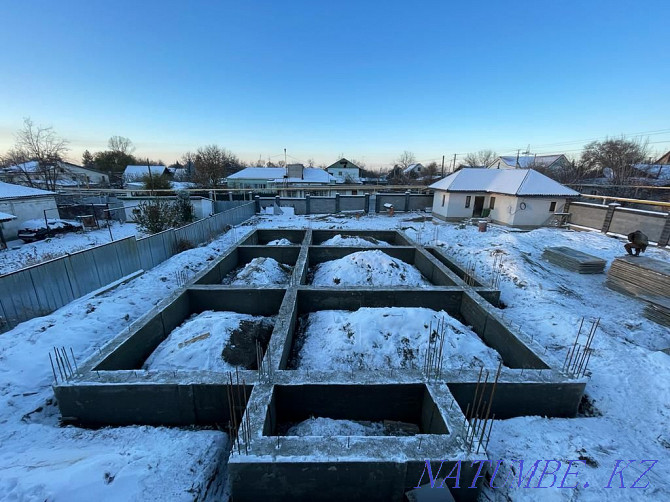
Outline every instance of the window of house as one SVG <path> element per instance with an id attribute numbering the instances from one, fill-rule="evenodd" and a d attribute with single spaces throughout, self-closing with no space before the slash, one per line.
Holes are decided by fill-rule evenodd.
<path id="1" fill-rule="evenodd" d="M 465 204 L 465 208 L 469 208 L 471 203 L 471 196 L 466 196 Z"/>
<path id="2" fill-rule="evenodd" d="M 551 212 L 555 212 L 556 206 L 556 202 L 554 201 L 553 200 L 550 204 L 549 211 Z"/>
<path id="3" fill-rule="evenodd" d="M 490 197 L 490 206 L 489 206 L 491 210 L 493 210 L 495 206 L 495 197 Z"/>
<path id="4" fill-rule="evenodd" d="M 443 208 L 445 204 L 446 194 L 443 194 L 442 197 L 442 206 Z"/>

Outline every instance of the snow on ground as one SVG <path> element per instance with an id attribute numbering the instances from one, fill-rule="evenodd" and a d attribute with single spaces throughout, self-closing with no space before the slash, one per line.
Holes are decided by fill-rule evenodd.
<path id="1" fill-rule="evenodd" d="M 280 238 L 282 239 L 276 239 L 268 242 L 266 245 L 271 246 L 287 246 L 294 245 L 294 243 L 289 240 L 285 238 Z"/>
<path id="2" fill-rule="evenodd" d="M 8 249 L 0 252 L 0 275 L 9 273 L 25 267 L 33 265 L 98 245 L 110 243 L 112 239 L 116 240 L 131 236 L 141 237 L 142 233 L 138 231 L 136 224 L 132 223 L 123 223 L 113 222 L 110 228 L 88 231 L 84 233 L 70 233 L 60 234 L 44 240 L 26 244 L 21 241 L 12 241 L 8 243 Z"/>
<path id="3" fill-rule="evenodd" d="M 493 225 L 484 233 L 442 222 L 411 222 L 412 215 L 397 214 L 393 217 L 368 215 L 356 219 L 344 216 L 308 217 L 285 215 L 260 217 L 258 228 L 400 229 L 424 244 L 441 244 L 461 265 L 475 260 L 478 274 L 489 279 L 495 253 L 505 253 L 500 286 L 505 304 L 504 320 L 533 335 L 559 367 L 573 342 L 580 318 L 602 317 L 589 366 L 591 375 L 585 392 L 596 411 L 573 419 L 521 417 L 495 422 L 487 454 L 493 459 L 528 459 L 588 459 L 589 466 L 577 465 L 579 489 L 527 489 L 508 484 L 497 490 L 487 489 L 480 499 L 497 501 L 518 500 L 597 501 L 606 500 L 670 500 L 670 357 L 657 349 L 670 347 L 668 330 L 642 317 L 643 302 L 609 290 L 604 284 L 606 275 L 582 276 L 562 269 L 540 259 L 545 246 L 571 246 L 610 261 L 624 254 L 623 242 L 597 233 L 548 229 L 520 232 Z M 141 427 L 106 428 L 96 431 L 58 427 L 47 354 L 54 344 L 72 347 L 79 361 L 84 359 L 176 289 L 176 273 L 183 269 L 191 276 L 230 247 L 236 239 L 235 228 L 209 245 L 181 253 L 132 281 L 96 298 L 77 300 L 50 315 L 28 321 L 0 337 L 0 493 L 12 500 L 77 500 L 73 490 L 86 489 L 85 500 L 119 500 L 110 487 L 122 487 L 121 500 L 193 500 L 208 484 L 212 457 L 226 458 L 225 436 L 222 432 Z M 620 475 L 615 475 L 611 489 L 605 489 L 617 459 L 638 460 L 623 472 L 626 489 L 620 488 Z M 639 484 L 651 483 L 647 489 L 629 488 L 646 467 L 639 465 L 642 459 L 660 460 Z M 649 247 L 646 255 L 670 262 L 667 251 Z M 511 471 L 505 462 L 498 477 Z M 574 485 L 575 476 L 569 476 L 565 485 Z M 132 468 L 120 469 L 135 459 Z M 556 484 L 561 482 L 564 466 Z"/>
<path id="4" fill-rule="evenodd" d="M 445 339 L 443 347 L 443 367 L 465 368 L 484 367 L 497 368 L 500 358 L 496 351 L 486 346 L 473 331 L 443 311 L 438 312 L 427 308 L 411 308 L 389 307 L 385 308 L 361 308 L 355 312 L 326 310 L 309 314 L 304 335 L 304 343 L 300 351 L 298 368 L 302 369 L 347 371 L 352 368 L 370 370 L 389 368 L 419 368 L 423 364 L 428 346 L 429 331 L 432 327 L 432 344 L 436 341 L 438 321 L 445 321 Z"/>
<path id="5" fill-rule="evenodd" d="M 347 420 L 318 417 L 316 418 L 310 418 L 289 428 L 286 434 L 288 436 L 379 436 L 384 435 L 384 427 L 383 423 L 375 422 L 360 422 Z"/>
<path id="6" fill-rule="evenodd" d="M 578 464 L 579 477 L 568 476 L 565 486 L 579 482 L 580 489 L 530 489 L 507 486 L 502 489 L 486 489 L 481 500 L 509 501 L 542 500 L 599 502 L 603 500 L 670 500 L 670 357 L 658 349 L 670 347 L 670 330 L 642 317 L 643 302 L 608 289 L 605 285 L 606 275 L 580 275 L 550 264 L 540 257 L 547 246 L 569 246 L 607 260 L 609 266 L 614 258 L 624 255 L 623 241 L 595 232 L 579 232 L 549 228 L 524 232 L 496 225 L 481 233 L 473 226 L 464 227 L 435 220 L 422 223 L 409 221 L 413 215 L 397 214 L 393 217 L 370 215 L 359 219 L 336 217 L 262 217 L 259 228 L 306 226 L 315 229 L 399 229 L 424 245 L 440 245 L 462 265 L 475 262 L 477 275 L 490 280 L 495 254 L 504 253 L 500 287 L 506 308 L 503 312 L 505 321 L 529 334 L 545 348 L 554 365 L 561 366 L 568 348 L 572 346 L 581 318 L 602 320 L 593 344 L 595 351 L 590 360 L 586 394 L 596 410 L 596 416 L 583 415 L 572 419 L 521 417 L 495 422 L 487 455 L 493 459 L 558 460 L 589 458 L 589 465 Z M 615 475 L 610 489 L 605 489 L 618 459 L 637 459 L 623 473 L 626 489 L 622 489 L 619 474 Z M 639 484 L 651 483 L 645 490 L 629 488 L 650 463 L 640 465 L 642 459 L 660 460 Z M 668 250 L 649 247 L 645 255 L 670 262 Z M 503 463 L 499 477 L 510 473 L 509 463 Z M 565 472 L 565 464 L 559 473 L 558 486 Z M 504 483 L 502 477 L 496 480 L 496 485 Z M 545 486 L 552 481 L 548 476 Z"/>
<path id="7" fill-rule="evenodd" d="M 312 285 L 319 286 L 411 286 L 418 287 L 431 285 L 415 267 L 390 256 L 379 250 L 356 252 L 339 259 L 318 264 L 314 269 Z"/>
<path id="8" fill-rule="evenodd" d="M 98 296 L 76 300 L 51 314 L 25 322 L 8 332 L 0 334 L 0 498 L 19 501 L 120 500 L 202 500 L 215 467 L 226 454 L 227 437 L 223 432 L 174 428 L 130 427 L 106 428 L 97 431 L 58 426 L 59 415 L 51 387 L 53 377 L 47 354 L 55 345 L 71 347 L 78 361 L 83 361 L 154 306 L 177 289 L 177 277 L 184 273 L 190 278 L 231 247 L 242 234 L 243 228 L 234 228 L 208 245 L 183 252 L 127 283 Z M 222 500 L 219 490 L 224 480 L 217 478 L 207 493 L 215 500 Z"/>
<path id="9" fill-rule="evenodd" d="M 339 234 L 321 243 L 320 245 L 327 246 L 342 246 L 365 247 L 387 247 L 391 245 L 388 242 L 371 237 L 357 236 Z"/>
<path id="10" fill-rule="evenodd" d="M 142 368 L 149 370 L 179 370 L 194 371 L 201 370 L 225 372 L 234 371 L 236 366 L 226 360 L 224 354 L 224 348 L 228 345 L 233 332 L 240 329 L 242 323 L 267 323 L 272 321 L 266 318 L 233 312 L 217 311 L 206 311 L 199 314 L 193 315 L 180 326 L 173 330 L 148 358 Z"/>
<path id="11" fill-rule="evenodd" d="M 223 284 L 233 285 L 262 286 L 277 284 L 288 284 L 292 271 L 292 267 L 281 263 L 270 257 L 258 257 L 253 259 L 242 268 L 233 272 L 223 280 Z"/>

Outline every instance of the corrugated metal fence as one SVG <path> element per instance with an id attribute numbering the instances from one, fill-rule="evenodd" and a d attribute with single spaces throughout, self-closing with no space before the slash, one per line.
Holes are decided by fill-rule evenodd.
<path id="1" fill-rule="evenodd" d="M 148 270 L 176 254 L 180 241 L 187 241 L 193 245 L 205 243 L 225 231 L 230 226 L 236 225 L 254 216 L 254 203 L 250 202 L 173 230 L 169 230 L 141 239 L 130 237 L 88 249 L 17 271 L 0 277 L 0 332 L 10 329 L 21 322 L 50 313 L 72 301 L 141 269 Z"/>

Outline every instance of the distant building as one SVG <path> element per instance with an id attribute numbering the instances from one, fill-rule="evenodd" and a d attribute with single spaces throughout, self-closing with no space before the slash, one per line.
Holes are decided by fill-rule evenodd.
<path id="1" fill-rule="evenodd" d="M 413 163 L 403 170 L 403 175 L 407 177 L 418 178 L 423 176 L 425 168 L 421 163 Z"/>
<path id="2" fill-rule="evenodd" d="M 337 184 L 358 184 L 362 183 L 361 178 L 361 168 L 344 158 L 343 158 L 326 168 L 326 171 L 335 178 Z"/>
<path id="3" fill-rule="evenodd" d="M 562 212 L 567 198 L 579 195 L 576 191 L 570 189 L 540 173 L 531 169 L 490 169 L 464 168 L 429 186 L 435 190 L 432 211 L 433 215 L 444 220 L 461 220 L 469 218 L 489 217 L 493 222 L 516 227 L 531 228 L 542 226 L 552 219 L 554 214 Z"/>
<path id="4" fill-rule="evenodd" d="M 532 155 L 510 156 L 498 156 L 488 167 L 491 169 L 535 169 L 540 168 L 548 170 L 557 169 L 566 165 L 570 162 L 564 154 L 556 155 Z"/>
<path id="5" fill-rule="evenodd" d="M 61 160 L 54 165 L 46 168 L 40 166 L 36 160 L 23 163 L 0 169 L 0 181 L 19 184 L 30 184 L 44 187 L 49 186 L 55 188 L 84 188 L 106 186 L 109 182 L 108 175 L 100 171 Z"/>
<path id="6" fill-rule="evenodd" d="M 666 153 L 654 162 L 655 165 L 664 164 L 662 165 L 669 164 L 670 164 L 670 151 Z"/>
<path id="7" fill-rule="evenodd" d="M 286 167 L 248 167 L 227 177 L 227 188 L 240 189 L 250 189 L 261 192 L 265 190 L 278 190 L 281 195 L 287 197 L 304 197 L 306 187 L 329 185 L 336 185 L 336 179 L 323 169 L 305 167 L 301 164 L 291 164 Z M 318 191 L 308 191 L 312 195 L 330 196 L 330 189 L 326 189 Z"/>
<path id="8" fill-rule="evenodd" d="M 3 232 L 6 240 L 15 239 L 22 222 L 34 219 L 45 219 L 45 210 L 47 218 L 58 218 L 58 211 L 54 192 L 8 183 L 0 182 L 0 213 L 16 217 L 3 223 Z"/>

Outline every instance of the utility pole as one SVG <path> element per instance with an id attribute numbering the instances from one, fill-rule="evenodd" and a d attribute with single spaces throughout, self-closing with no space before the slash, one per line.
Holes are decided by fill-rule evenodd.
<path id="1" fill-rule="evenodd" d="M 518 149 L 517 152 L 516 163 L 516 167 L 520 167 L 519 164 L 519 159 L 520 149 Z"/>
<path id="2" fill-rule="evenodd" d="M 441 176 L 444 177 L 444 167 L 445 155 L 443 155 L 442 158 L 441 172 Z"/>
<path id="3" fill-rule="evenodd" d="M 285 169 L 287 169 L 287 152 L 286 148 L 284 148 L 285 158 Z M 287 172 L 288 174 L 288 171 Z"/>
<path id="4" fill-rule="evenodd" d="M 452 173 L 455 171 L 456 160 L 457 154 L 454 154 L 453 160 Z"/>

